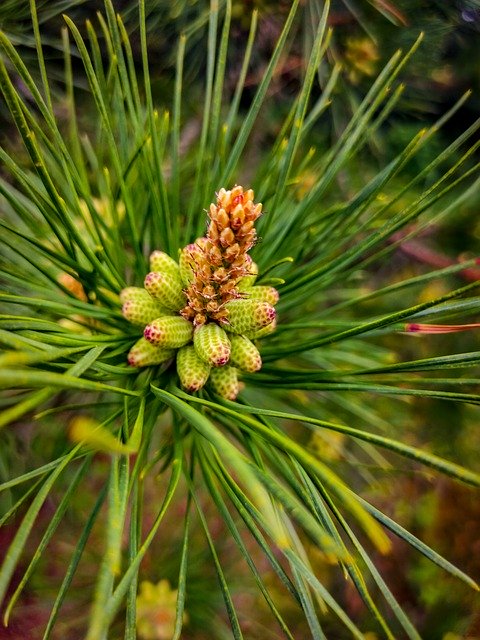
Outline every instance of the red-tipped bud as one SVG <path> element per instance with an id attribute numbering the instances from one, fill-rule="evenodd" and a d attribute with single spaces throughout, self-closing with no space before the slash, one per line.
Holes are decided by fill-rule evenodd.
<path id="1" fill-rule="evenodd" d="M 248 334 L 256 332 L 270 324 L 274 321 L 276 314 L 274 307 L 270 303 L 247 299 L 241 299 L 237 300 L 233 300 L 224 306 L 228 311 L 228 324 L 225 325 L 225 329 L 234 333 L 241 334 Z"/>
<path id="2" fill-rule="evenodd" d="M 231 345 L 230 363 L 241 370 L 249 372 L 255 372 L 261 369 L 262 365 L 261 355 L 255 345 L 250 340 L 244 336 L 232 334 L 230 339 Z"/>
<path id="3" fill-rule="evenodd" d="M 174 350 L 156 346 L 153 345 L 144 338 L 140 338 L 130 350 L 128 356 L 128 363 L 132 366 L 137 367 L 141 367 L 161 364 L 174 356 L 175 352 Z"/>
<path id="4" fill-rule="evenodd" d="M 160 304 L 173 310 L 179 310 L 185 305 L 186 299 L 182 289 L 182 284 L 179 275 L 175 275 L 167 272 L 150 272 L 146 277 L 144 283 L 145 288 Z"/>
<path id="5" fill-rule="evenodd" d="M 179 348 L 190 342 L 193 332 L 193 327 L 192 323 L 179 316 L 172 316 L 168 317 L 162 317 L 155 320 L 147 325 L 144 330 L 144 338 L 154 345 L 161 346 L 167 348 Z"/>
<path id="6" fill-rule="evenodd" d="M 223 329 L 215 323 L 207 323 L 197 328 L 194 333 L 194 345 L 197 355 L 204 361 L 214 367 L 219 367 L 223 366 L 229 361 L 231 348 L 229 338 Z"/>
<path id="7" fill-rule="evenodd" d="M 190 392 L 195 392 L 202 388 L 208 379 L 210 372 L 210 365 L 200 359 L 192 345 L 186 345 L 177 351 L 177 372 L 179 376 L 182 387 Z"/>
<path id="8" fill-rule="evenodd" d="M 240 384 L 239 382 L 236 368 L 229 366 L 225 366 L 220 368 L 212 368 L 209 379 L 209 383 L 215 392 L 219 395 L 227 399 L 232 400 L 236 399 L 240 390 Z"/>
<path id="9" fill-rule="evenodd" d="M 273 287 L 269 286 L 255 286 L 251 287 L 246 287 L 241 289 L 242 295 L 249 299 L 267 302 L 272 305 L 274 305 L 278 302 L 279 298 L 279 294 L 277 290 Z"/>

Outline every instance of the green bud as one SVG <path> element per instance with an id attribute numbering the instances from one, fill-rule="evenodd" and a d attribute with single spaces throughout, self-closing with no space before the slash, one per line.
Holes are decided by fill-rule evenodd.
<path id="1" fill-rule="evenodd" d="M 145 289 L 150 293 L 152 297 L 159 301 L 164 306 L 174 310 L 178 310 L 184 307 L 186 303 L 186 298 L 182 290 L 182 284 L 179 275 L 173 275 L 172 273 L 150 272 L 146 277 L 144 283 Z"/>
<path id="2" fill-rule="evenodd" d="M 121 303 L 123 304 L 128 301 L 140 299 L 145 299 L 145 293 L 149 295 L 143 287 L 138 287 L 130 286 L 132 287 L 127 287 L 122 290 L 119 295 Z"/>
<path id="3" fill-rule="evenodd" d="M 205 362 L 214 367 L 222 367 L 228 362 L 230 355 L 230 342 L 228 337 L 224 330 L 218 325 L 214 323 L 209 323 L 200 326 L 195 330 L 193 339 L 196 352 L 199 357 Z"/>
<path id="4" fill-rule="evenodd" d="M 212 368 L 209 379 L 209 383 L 215 392 L 222 397 L 231 400 L 235 400 L 240 390 L 240 385 L 238 378 L 236 367 L 227 366 L 217 368 Z"/>
<path id="5" fill-rule="evenodd" d="M 261 357 L 259 352 L 255 345 L 246 337 L 239 335 L 232 334 L 230 338 L 231 348 L 230 363 L 241 370 L 249 372 L 255 372 L 261 369 L 262 363 Z"/>
<path id="6" fill-rule="evenodd" d="M 181 384 L 187 391 L 192 392 L 197 391 L 203 387 L 209 377 L 210 371 L 210 366 L 198 357 L 194 347 L 191 345 L 187 345 L 178 350 L 177 355 L 177 372 L 179 376 Z"/>
<path id="7" fill-rule="evenodd" d="M 128 361 L 131 366 L 137 367 L 141 367 L 160 364 L 168 360 L 174 356 L 175 352 L 174 350 L 156 346 L 154 346 L 143 337 L 141 337 L 130 350 L 128 356 Z"/>
<path id="8" fill-rule="evenodd" d="M 150 256 L 149 262 L 150 266 L 150 271 L 155 272 L 167 273 L 168 274 L 179 277 L 179 266 L 177 262 L 166 253 L 158 250 L 155 250 Z"/>
<path id="9" fill-rule="evenodd" d="M 151 344 L 167 348 L 179 348 L 185 345 L 192 339 L 193 329 L 193 324 L 179 316 L 171 316 L 169 317 L 162 317 L 153 321 L 146 326 L 144 332 L 144 336 Z"/>
<path id="10" fill-rule="evenodd" d="M 161 316 L 170 315 L 171 311 L 161 305 L 143 288 L 131 287 L 121 291 L 120 297 L 123 303 L 122 310 L 122 315 L 130 322 L 142 326 Z"/>
<path id="11" fill-rule="evenodd" d="M 246 295 L 247 299 L 260 301 L 264 302 L 268 302 L 269 304 L 274 305 L 278 302 L 279 298 L 278 291 L 274 287 L 268 286 L 255 286 L 251 287 L 246 287 L 241 289 L 242 294 Z"/>
<path id="12" fill-rule="evenodd" d="M 259 339 L 274 332 L 276 328 L 276 318 L 274 321 L 268 325 L 257 331 L 253 332 L 247 332 L 244 336 L 252 340 L 255 339 Z"/>
<path id="13" fill-rule="evenodd" d="M 274 307 L 268 303 L 255 300 L 245 299 L 237 299 L 227 303 L 224 308 L 228 310 L 228 324 L 225 325 L 225 329 L 234 333 L 248 335 L 259 330 L 272 323 L 275 318 L 276 313 Z"/>

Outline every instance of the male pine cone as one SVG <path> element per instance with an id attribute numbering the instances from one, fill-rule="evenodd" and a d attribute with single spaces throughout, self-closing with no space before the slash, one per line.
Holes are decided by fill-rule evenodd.
<path id="1" fill-rule="evenodd" d="M 244 191 L 242 186 L 236 186 L 231 190 L 219 189 L 216 204 L 211 203 L 208 214 L 209 220 L 207 235 L 179 251 L 179 263 L 162 251 L 154 251 L 150 257 L 150 273 L 145 277 L 144 288 L 130 287 L 123 290 L 120 297 L 123 304 L 122 312 L 125 318 L 134 324 L 144 326 L 144 334 L 130 350 L 128 360 L 131 366 L 168 365 L 176 355 L 176 366 L 181 385 L 189 392 L 199 391 L 207 382 L 213 391 L 231 400 L 236 398 L 240 388 L 238 371 L 258 372 L 262 364 L 260 353 L 252 340 L 274 330 L 276 319 L 274 305 L 278 300 L 278 292 L 271 287 L 255 286 L 258 268 L 247 253 L 256 242 L 255 222 L 262 213 L 262 205 L 254 202 L 253 190 Z"/>

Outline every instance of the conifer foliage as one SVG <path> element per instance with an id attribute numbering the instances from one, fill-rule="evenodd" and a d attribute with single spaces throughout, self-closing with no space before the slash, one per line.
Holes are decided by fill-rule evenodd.
<path id="1" fill-rule="evenodd" d="M 463 324 L 478 311 L 477 280 L 462 280 L 476 265 L 475 258 L 386 282 L 380 276 L 400 242 L 467 205 L 478 188 L 478 122 L 433 158 L 422 153 L 467 96 L 375 171 L 365 164 L 370 140 L 383 128 L 402 93 L 401 71 L 419 45 L 394 54 L 334 140 L 322 138 L 341 68 L 328 69 L 328 3 L 294 1 L 268 63 L 253 94 L 245 89 L 256 38 L 257 12 L 253 12 L 235 87 L 226 83 L 231 39 L 232 2 L 211 3 L 204 60 L 206 73 L 197 139 L 185 145 L 192 104 L 183 70 L 187 37 L 178 40 L 176 75 L 167 110 L 153 96 L 151 76 L 157 62 L 148 56 L 144 0 L 138 0 L 141 67 L 136 67 L 128 31 L 109 0 L 98 25 L 77 25 L 66 15 L 63 34 L 65 77 L 62 104 L 52 93 L 40 28 L 33 13 L 35 46 L 40 74 L 32 73 L 4 33 L 1 37 L 0 83 L 15 131 L 0 152 L 4 168 L 0 177 L 0 340 L 2 525 L 10 527 L 1 559 L 0 588 L 4 625 L 12 619 L 31 578 L 42 574 L 54 590 L 42 634 L 46 640 L 75 627 L 88 640 L 159 633 L 160 615 L 170 637 L 199 637 L 209 617 L 208 637 L 240 639 L 258 607 L 243 607 L 238 593 L 255 593 L 262 606 L 263 626 L 286 638 L 297 637 L 290 610 L 314 638 L 362 637 L 373 628 L 380 638 L 421 637 L 376 563 L 398 537 L 469 588 L 478 588 L 473 579 L 401 526 L 370 492 L 388 474 L 443 474 L 473 487 L 480 484 L 478 473 L 437 454 L 435 440 L 421 448 L 405 436 L 409 403 L 421 400 L 478 410 L 479 354 L 468 341 L 475 332 L 463 332 L 464 342 L 428 342 L 427 326 Z M 266 115 L 276 100 L 268 90 L 292 38 L 300 34 L 304 17 L 315 35 L 306 39 L 302 82 L 281 120 L 265 132 Z M 49 551 L 80 512 L 74 542 L 69 536 L 65 565 L 49 573 Z M 365 612 L 357 619 L 326 574 L 334 574 L 357 591 Z M 83 606 L 77 615 L 74 581 L 83 570 Z M 206 586 L 198 574 L 199 565 L 215 579 Z M 158 614 L 152 604 L 160 593 L 165 610 Z M 413 341 L 425 340 L 423 353 L 415 355 Z M 404 326 L 423 327 L 416 339 Z M 49 521 L 41 520 L 47 503 Z"/>

